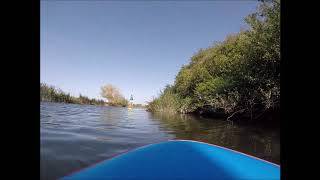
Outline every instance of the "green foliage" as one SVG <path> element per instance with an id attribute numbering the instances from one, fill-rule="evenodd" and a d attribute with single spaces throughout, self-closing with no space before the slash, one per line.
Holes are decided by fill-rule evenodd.
<path id="1" fill-rule="evenodd" d="M 205 105 L 209 105 L 213 106 L 213 104 L 217 95 L 219 94 L 223 94 L 228 87 L 229 86 L 229 82 L 227 80 L 220 78 L 222 77 L 217 77 L 217 78 L 206 81 L 196 84 L 195 95 L 194 99 L 195 98 L 197 102 L 202 103 L 198 105 L 200 107 Z"/>
<path id="2" fill-rule="evenodd" d="M 180 106 L 179 101 L 179 99 L 176 93 L 174 93 L 174 90 L 172 86 L 168 86 L 161 92 L 160 93 L 160 98 L 155 99 L 151 102 L 149 102 L 147 108 L 149 111 L 158 112 L 174 113 L 178 111 Z"/>
<path id="3" fill-rule="evenodd" d="M 184 113 L 192 112 L 209 106 L 213 109 L 221 109 L 228 114 L 233 114 L 239 112 L 251 115 L 261 111 L 279 107 L 280 91 L 280 4 L 278 0 L 261 3 L 257 12 L 250 15 L 244 19 L 250 27 L 236 34 L 227 36 L 223 42 L 217 43 L 213 46 L 206 49 L 202 49 L 191 58 L 191 62 L 187 65 L 183 66 L 176 77 L 174 85 L 168 87 L 161 93 L 159 97 L 150 102 L 148 107 L 150 111 L 176 111 Z"/>
<path id="4" fill-rule="evenodd" d="M 80 93 L 79 97 L 74 97 L 72 96 L 68 93 L 63 92 L 63 91 L 52 86 L 50 86 L 44 83 L 40 83 L 40 101 L 53 102 L 65 103 L 82 104 L 100 105 L 104 105 L 104 101 L 102 100 L 91 99 L 85 96 L 82 96 Z"/>
<path id="5" fill-rule="evenodd" d="M 124 107 L 128 106 L 128 100 L 122 97 L 118 99 L 117 99 L 111 103 L 111 105 Z"/>

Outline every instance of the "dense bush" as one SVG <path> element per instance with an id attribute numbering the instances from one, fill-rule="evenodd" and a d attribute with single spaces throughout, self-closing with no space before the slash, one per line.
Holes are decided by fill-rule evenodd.
<path id="1" fill-rule="evenodd" d="M 185 113 L 200 111 L 210 108 L 214 110 L 220 109 L 226 114 L 233 118 L 235 114 L 240 114 L 254 119 L 265 112 L 270 110 L 279 108 L 280 100 L 280 5 L 279 1 L 269 1 L 271 2 L 261 3 L 257 12 L 250 15 L 245 18 L 246 23 L 249 25 L 248 29 L 243 30 L 237 34 L 230 35 L 222 42 L 216 44 L 206 49 L 202 49 L 191 58 L 191 62 L 187 65 L 183 66 L 177 75 L 174 84 L 166 87 L 159 97 L 148 104 L 149 111 L 173 111 Z"/>
<path id="2" fill-rule="evenodd" d="M 154 100 L 148 103 L 147 109 L 150 111 L 157 111 L 169 113 L 174 113 L 178 111 L 180 106 L 178 97 L 176 93 L 174 93 L 173 88 L 174 87 L 168 86 L 167 86 L 161 94 L 161 98 L 154 99 Z"/>

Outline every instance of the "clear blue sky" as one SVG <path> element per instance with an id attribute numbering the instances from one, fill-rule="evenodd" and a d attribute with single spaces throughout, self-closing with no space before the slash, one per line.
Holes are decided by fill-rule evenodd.
<path id="1" fill-rule="evenodd" d="M 157 96 L 160 90 L 167 84 L 172 84 L 176 75 L 183 64 L 187 64 L 192 56 L 201 48 L 205 48 L 211 45 L 216 41 L 222 41 L 228 34 L 239 32 L 240 28 L 245 27 L 244 17 L 257 9 L 258 1 L 219 1 L 203 2 L 188 1 L 180 2 L 176 1 L 160 2 L 134 1 L 136 2 L 122 1 L 41 1 L 41 81 L 57 87 L 76 96 L 80 93 L 91 98 L 100 98 L 100 87 L 105 84 L 110 83 L 118 87 L 126 98 L 130 98 L 130 94 L 134 95 L 135 103 L 144 103 L 152 99 L 152 96 Z"/>

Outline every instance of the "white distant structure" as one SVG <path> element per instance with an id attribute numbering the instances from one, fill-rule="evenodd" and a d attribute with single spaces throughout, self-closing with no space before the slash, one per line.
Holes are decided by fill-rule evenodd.
<path id="1" fill-rule="evenodd" d="M 133 95 L 131 95 L 129 102 L 128 109 L 132 109 L 133 107 Z"/>
<path id="2" fill-rule="evenodd" d="M 130 100 L 131 103 L 133 103 L 133 95 L 131 95 Z"/>

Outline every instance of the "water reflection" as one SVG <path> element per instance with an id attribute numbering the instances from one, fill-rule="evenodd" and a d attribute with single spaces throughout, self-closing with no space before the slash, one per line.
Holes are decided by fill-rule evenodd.
<path id="1" fill-rule="evenodd" d="M 149 118 L 155 121 L 161 122 L 163 128 L 167 129 L 169 133 L 173 134 L 175 137 L 175 139 L 187 139 L 210 143 L 229 148 L 255 156 L 266 160 L 274 162 L 278 164 L 280 163 L 280 153 L 279 132 L 275 131 L 266 130 L 256 127 L 233 125 L 220 119 L 211 119 L 201 118 L 193 116 L 187 115 L 171 115 L 160 113 L 154 114 L 149 114 Z"/>
<path id="2" fill-rule="evenodd" d="M 50 103 L 41 103 L 40 121 L 41 125 L 40 131 L 41 149 L 41 179 L 46 180 L 52 180 L 101 160 L 112 157 L 117 154 L 148 144 L 166 141 L 172 139 L 190 139 L 214 144 L 237 150 L 263 159 L 278 163 L 280 158 L 279 132 L 274 130 L 270 131 L 264 129 L 253 127 L 232 125 L 224 121 L 182 115 L 152 114 L 142 109 L 135 109 L 129 110 L 126 108 L 93 106 Z"/>

